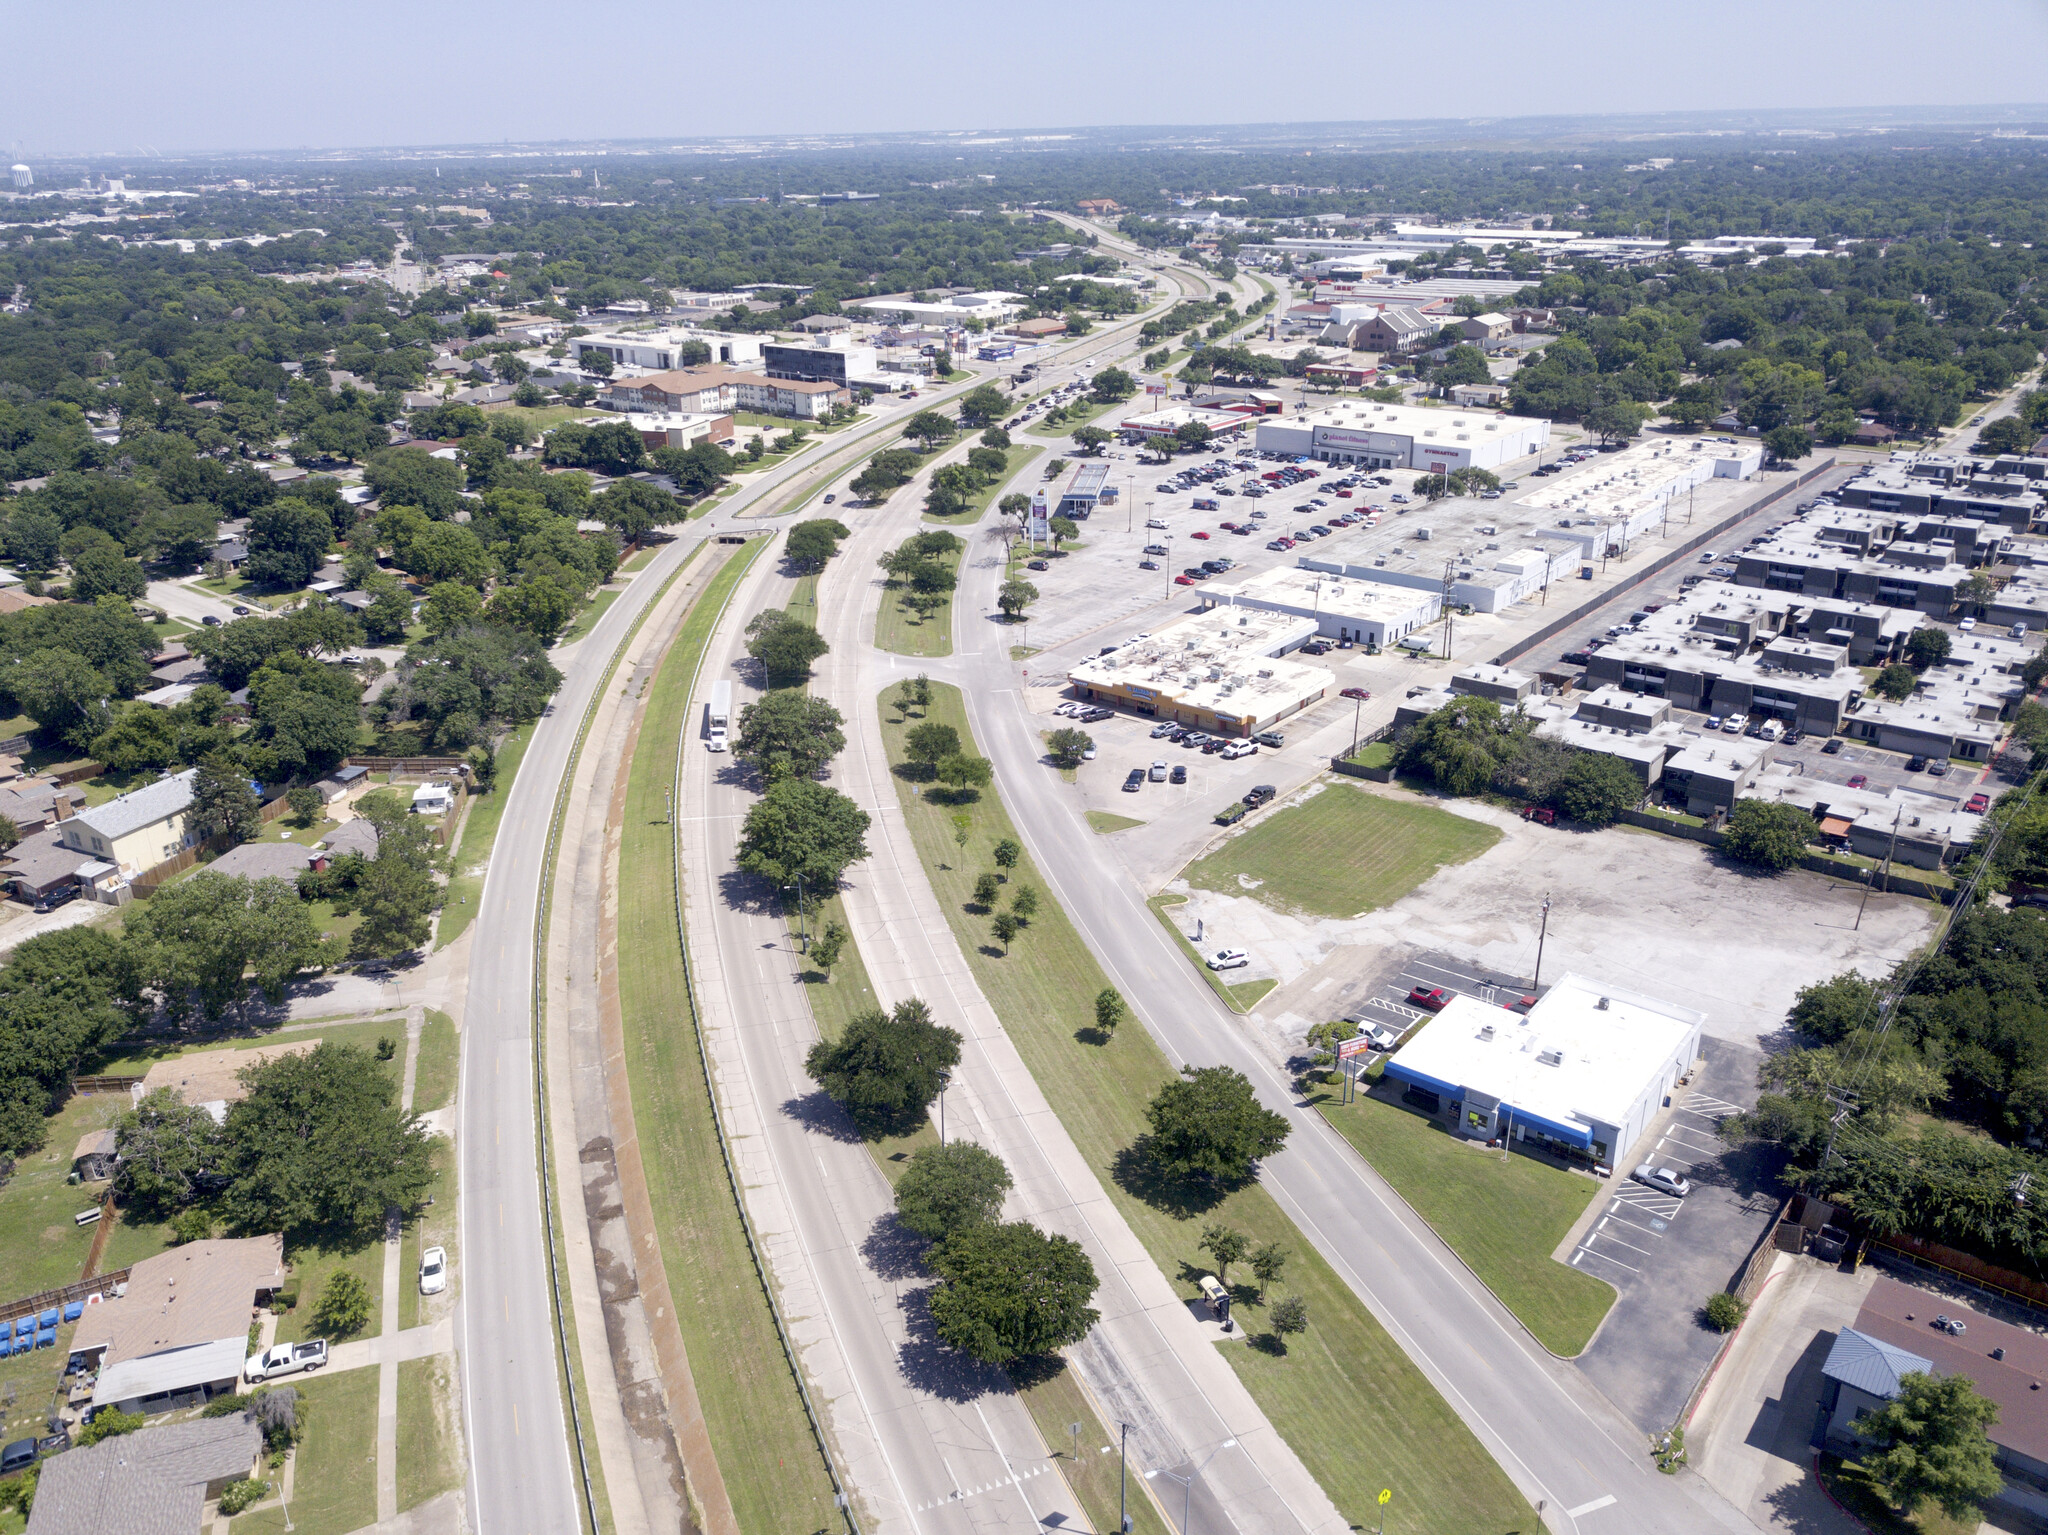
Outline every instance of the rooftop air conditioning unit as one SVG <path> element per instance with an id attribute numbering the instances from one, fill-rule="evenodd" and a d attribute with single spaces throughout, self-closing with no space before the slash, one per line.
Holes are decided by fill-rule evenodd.
<path id="1" fill-rule="evenodd" d="M 1610 997 L 1603 996 L 1599 998 L 1597 1006 L 1599 1010 L 1610 1010 Z"/>
<path id="2" fill-rule="evenodd" d="M 1537 1056 L 1539 1064 L 1558 1068 L 1562 1063 L 1562 1052 L 1557 1050 L 1548 1050 L 1540 1052 Z"/>
<path id="3" fill-rule="evenodd" d="M 1495 1030 L 1493 1025 L 1487 1024 L 1480 1029 L 1477 1037 L 1483 1041 L 1491 1041 L 1495 1036 Z"/>

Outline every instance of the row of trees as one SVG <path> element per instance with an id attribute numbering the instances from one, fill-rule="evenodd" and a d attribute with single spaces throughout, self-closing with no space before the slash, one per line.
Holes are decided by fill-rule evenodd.
<path id="1" fill-rule="evenodd" d="M 1395 765 L 1402 773 L 1430 781 L 1445 792 L 1459 797 L 1494 791 L 1551 806 L 1577 822 L 1594 827 L 1607 826 L 1642 800 L 1643 782 L 1619 758 L 1576 749 L 1536 733 L 1536 720 L 1520 710 L 1505 711 L 1491 700 L 1460 696 L 1399 733 L 1393 744 Z"/>

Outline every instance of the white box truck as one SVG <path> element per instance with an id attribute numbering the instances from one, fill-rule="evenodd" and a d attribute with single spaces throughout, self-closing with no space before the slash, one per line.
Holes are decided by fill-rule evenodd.
<path id="1" fill-rule="evenodd" d="M 731 716 L 732 684 L 728 679 L 713 683 L 708 709 L 707 728 L 707 743 L 709 751 L 720 752 L 727 750 Z"/>

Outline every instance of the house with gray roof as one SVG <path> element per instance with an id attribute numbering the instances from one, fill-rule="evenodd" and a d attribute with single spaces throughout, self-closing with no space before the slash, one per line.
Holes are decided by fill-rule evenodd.
<path id="1" fill-rule="evenodd" d="M 28 1531 L 32 1535 L 199 1535 L 204 1507 L 234 1482 L 256 1476 L 263 1440 L 261 1429 L 244 1415 L 229 1416 L 147 1428 L 48 1458 L 41 1464 Z"/>

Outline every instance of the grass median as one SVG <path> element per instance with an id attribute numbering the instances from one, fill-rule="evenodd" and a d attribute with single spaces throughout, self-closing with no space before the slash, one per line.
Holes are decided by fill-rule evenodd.
<path id="1" fill-rule="evenodd" d="M 1554 1260 L 1552 1254 L 1601 1188 L 1593 1180 L 1521 1155 L 1503 1156 L 1454 1137 L 1436 1122 L 1368 1095 L 1346 1106 L 1327 1099 L 1318 1106 L 1323 1115 L 1398 1192 L 1549 1351 L 1568 1357 L 1582 1352 L 1618 1296 L 1612 1285 Z"/>
<path id="2" fill-rule="evenodd" d="M 922 619 L 904 605 L 903 599 L 912 594 L 908 583 L 893 579 L 888 581 L 877 615 L 874 645 L 878 650 L 919 658 L 949 657 L 953 652 L 952 635 L 953 603 L 958 591 L 947 592 L 945 602 Z M 964 548 L 940 554 L 934 562 L 956 575 L 965 552 Z"/>
<path id="3" fill-rule="evenodd" d="M 741 1529 L 769 1535 L 804 1535 L 837 1524 L 833 1487 L 820 1460 L 757 1274 L 726 1170 L 686 992 L 687 981 L 676 934 L 676 893 L 665 795 L 674 784 L 675 742 L 685 725 L 702 654 L 730 594 L 767 540 L 736 551 L 700 594 L 650 687 L 626 796 L 619 856 L 618 952 L 622 1024 L 635 1118 L 668 1281 L 714 1453 Z"/>
<path id="4" fill-rule="evenodd" d="M 998 492 L 1008 485 L 1031 462 L 1045 451 L 1042 447 L 1021 445 L 1005 450 L 1006 462 L 1005 469 L 968 497 L 961 511 L 943 516 L 925 513 L 922 520 L 926 525 L 955 527 L 968 525 L 978 521 Z"/>
<path id="5" fill-rule="evenodd" d="M 918 851 L 976 979 L 1078 1147 L 1158 1266 L 1184 1298 L 1198 1297 L 1197 1279 L 1214 1266 L 1198 1246 L 1203 1227 L 1218 1222 L 1289 1250 L 1288 1272 L 1271 1297 L 1300 1296 L 1310 1308 L 1310 1328 L 1283 1352 L 1230 1344 L 1224 1354 L 1271 1421 L 1354 1527 L 1375 1527 L 1382 1487 L 1396 1493 L 1385 1513 L 1387 1530 L 1465 1535 L 1537 1531 L 1537 1517 L 1481 1445 L 1355 1295 L 1297 1231 L 1272 1196 L 1257 1183 L 1199 1210 L 1157 1190 L 1130 1148 L 1147 1129 L 1143 1107 L 1174 1071 L 1145 1029 L 1130 1023 L 1105 1040 L 1094 1027 L 1094 998 L 1108 981 L 1058 904 L 1047 900 L 1007 953 L 991 937 L 987 919 L 968 912 L 975 876 L 991 866 L 994 842 L 1015 834 L 1001 800 L 990 790 L 968 805 L 947 803 L 898 776 L 899 798 Z M 925 718 L 954 726 L 965 744 L 972 739 L 958 689 L 935 683 L 929 714 L 903 715 L 890 692 L 878 701 L 892 764 L 902 764 L 904 732 Z M 1266 1299 L 1244 1290 L 1235 1314 L 1249 1336 L 1268 1335 Z M 1046 885 L 1026 854 L 1007 887 Z M 955 844 L 956 817 L 965 817 L 966 843 Z"/>

